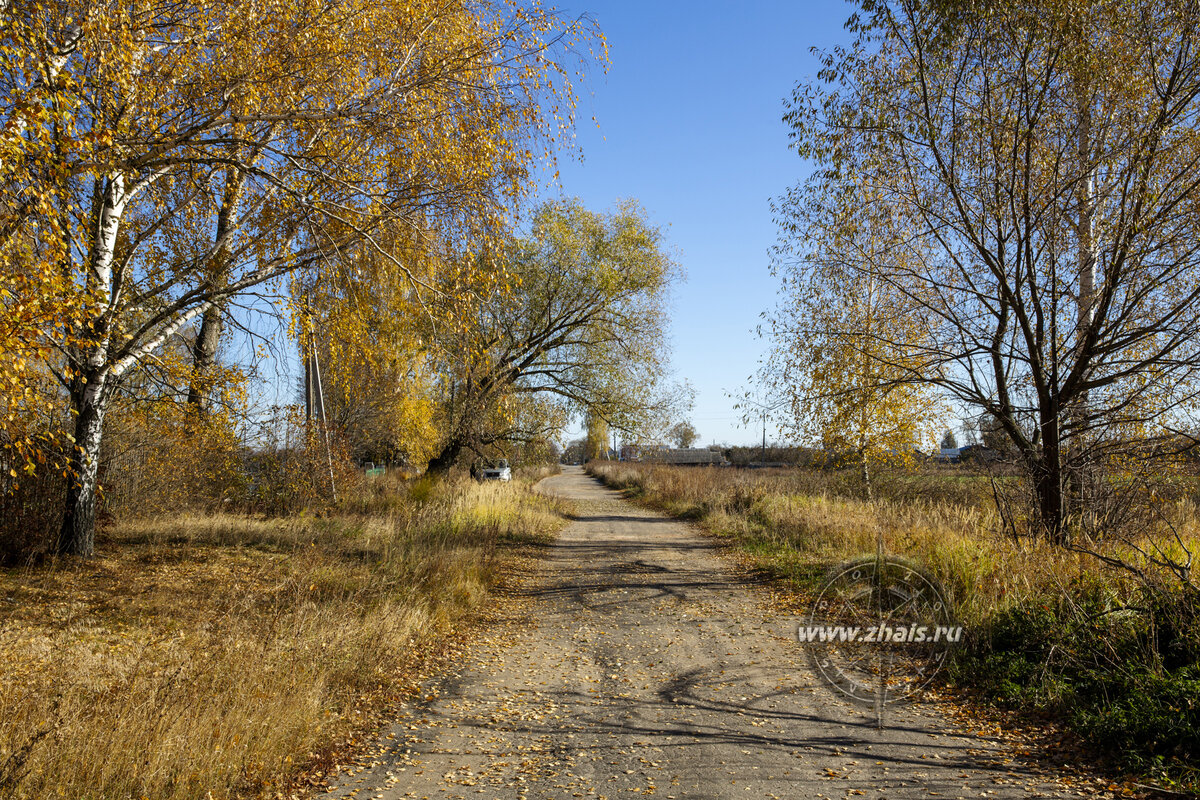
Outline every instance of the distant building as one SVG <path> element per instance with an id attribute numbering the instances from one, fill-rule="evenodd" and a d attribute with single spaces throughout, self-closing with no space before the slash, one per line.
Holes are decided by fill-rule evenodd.
<path id="1" fill-rule="evenodd" d="M 727 463 L 723 455 L 719 450 L 701 449 L 664 449 L 649 453 L 644 453 L 642 460 L 678 465 L 723 465 Z"/>
<path id="2" fill-rule="evenodd" d="M 940 463 L 959 463 L 961 460 L 961 448 L 942 448 L 933 455 L 934 460 Z"/>

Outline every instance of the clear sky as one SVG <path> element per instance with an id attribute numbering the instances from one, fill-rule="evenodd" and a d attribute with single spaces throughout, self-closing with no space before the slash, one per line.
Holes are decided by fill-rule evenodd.
<path id="1" fill-rule="evenodd" d="M 728 393 L 741 392 L 766 346 L 754 333 L 762 312 L 774 305 L 777 283 L 770 275 L 768 250 L 778 237 L 768 204 L 808 172 L 805 164 L 788 147 L 783 104 L 798 81 L 814 78 L 818 67 L 809 49 L 847 41 L 843 25 L 853 8 L 840 0 L 814 2 L 767 0 L 737 2 L 658 0 L 571 0 L 558 8 L 566 15 L 588 14 L 596 20 L 609 41 L 611 65 L 607 75 L 593 71 L 581 99 L 578 133 L 583 163 L 565 158 L 560 166 L 562 194 L 580 197 L 591 209 L 607 209 L 617 198 L 636 197 L 665 232 L 688 278 L 676 293 L 672 334 L 676 375 L 691 382 L 697 393 L 692 420 L 703 442 L 748 443 L 761 436 L 761 429 L 742 428 Z"/>

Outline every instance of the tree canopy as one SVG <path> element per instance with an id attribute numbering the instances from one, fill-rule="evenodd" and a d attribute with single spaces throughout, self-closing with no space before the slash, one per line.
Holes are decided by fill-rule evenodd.
<path id="1" fill-rule="evenodd" d="M 884 253 L 888 220 L 843 208 L 837 216 L 792 214 L 786 218 L 788 237 L 774 250 L 774 270 L 784 286 L 778 307 L 767 316 L 771 348 L 758 374 L 759 382 L 782 406 L 781 427 L 787 437 L 836 454 L 852 454 L 858 463 L 865 491 L 871 495 L 871 463 L 909 463 L 914 451 L 932 448 L 946 410 L 935 390 L 911 378 L 921 359 L 910 348 L 925 335 L 921 310 L 905 291 L 857 266 L 853 260 L 883 261 L 895 259 L 899 252 Z"/>
<path id="2" fill-rule="evenodd" d="M 824 54 L 820 85 L 798 85 L 786 116 L 797 152 L 819 165 L 780 205 L 780 221 L 797 242 L 813 220 L 871 219 L 877 246 L 837 248 L 838 269 L 900 297 L 915 324 L 877 333 L 873 340 L 904 359 L 872 356 L 868 348 L 855 348 L 913 383 L 936 386 L 948 400 L 988 414 L 1002 427 L 1031 475 L 1041 528 L 1063 542 L 1087 473 L 1136 442 L 1165 437 L 1193 408 L 1200 371 L 1200 259 L 1193 244 L 1200 196 L 1200 71 L 1195 44 L 1200 12 L 1188 2 L 1081 2 L 1057 0 L 1016 4 L 870 0 L 850 21 L 856 44 Z"/>
<path id="3" fill-rule="evenodd" d="M 361 279 L 366 260 L 417 289 L 423 285 L 410 259 L 414 238 L 465 245 L 490 238 L 529 186 L 531 164 L 552 151 L 555 134 L 573 122 L 572 61 L 583 63 L 574 50 L 599 40 L 587 19 L 568 24 L 546 11 L 500 0 L 409 2 L 346 0 L 323 4 L 231 2 L 108 4 L 17 1 L 7 4 L 0 34 L 0 99 L 5 117 L 0 149 L 0 245 L 6 265 L 2 300 L 9 311 L 5 369 L 19 373 L 34 349 L 65 390 L 73 420 L 71 478 L 60 549 L 85 555 L 92 550 L 97 462 L 106 410 L 118 383 L 200 319 L 214 324 L 228 299 L 299 274 Z M 197 339 L 197 365 L 210 365 L 217 332 Z M 201 374 L 191 389 L 198 401 L 204 394 Z"/>
<path id="4" fill-rule="evenodd" d="M 462 450 L 560 428 L 570 417 L 588 416 L 603 420 L 607 427 L 634 434 L 667 419 L 679 395 L 667 382 L 666 300 L 681 271 L 667 252 L 661 234 L 636 203 L 626 200 L 606 215 L 588 210 L 576 200 L 546 203 L 535 212 L 527 234 L 513 238 L 502 249 L 486 256 L 486 268 L 506 274 L 516 289 L 508 292 L 502 281 L 492 281 L 480 294 L 474 321 L 442 339 L 442 351 L 450 377 L 444 392 L 445 442 L 433 468 L 447 468 Z M 538 414 L 520 413 L 536 402 Z"/>

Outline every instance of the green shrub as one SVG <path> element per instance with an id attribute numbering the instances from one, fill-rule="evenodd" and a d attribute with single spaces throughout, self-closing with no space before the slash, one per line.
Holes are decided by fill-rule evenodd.
<path id="1" fill-rule="evenodd" d="M 1158 674 L 1142 669 L 1094 672 L 1082 677 L 1074 688 L 1074 701 L 1070 714 L 1071 723 L 1087 739 L 1129 768 L 1144 771 L 1170 764 L 1177 767 L 1196 762 L 1200 755 L 1200 666 L 1192 665 L 1169 673 Z"/>

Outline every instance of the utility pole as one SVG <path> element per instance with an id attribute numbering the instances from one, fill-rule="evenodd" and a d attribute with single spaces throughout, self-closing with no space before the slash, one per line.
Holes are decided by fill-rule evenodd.
<path id="1" fill-rule="evenodd" d="M 761 462 L 766 463 L 766 435 L 767 419 L 770 413 L 782 407 L 785 401 L 781 400 L 773 404 L 768 404 L 755 400 L 746 399 L 741 402 L 753 407 L 759 410 L 762 421 L 762 435 Z M 747 414 L 743 419 L 742 424 L 748 427 L 751 415 Z"/>
<path id="2" fill-rule="evenodd" d="M 766 411 L 764 410 L 762 414 L 762 421 L 763 425 L 762 434 L 762 452 L 761 459 L 764 464 L 766 461 Z"/>

